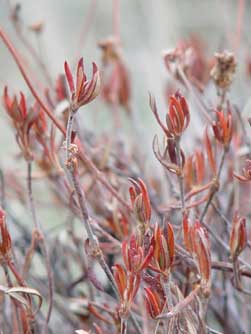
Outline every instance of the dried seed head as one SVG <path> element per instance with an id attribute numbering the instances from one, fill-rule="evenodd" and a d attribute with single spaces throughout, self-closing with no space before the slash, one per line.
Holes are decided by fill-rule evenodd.
<path id="1" fill-rule="evenodd" d="M 223 90 L 227 90 L 230 86 L 232 83 L 234 74 L 236 70 L 237 63 L 236 62 L 235 56 L 230 52 L 226 51 L 222 53 L 216 53 L 215 55 L 216 63 L 214 67 L 212 69 L 210 74 L 215 83 L 216 87 L 221 89 Z"/>

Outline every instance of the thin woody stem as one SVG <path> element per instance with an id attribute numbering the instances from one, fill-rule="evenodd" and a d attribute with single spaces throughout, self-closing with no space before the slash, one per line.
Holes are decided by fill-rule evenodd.
<path id="1" fill-rule="evenodd" d="M 210 206 L 214 196 L 218 189 L 218 184 L 223 167 L 226 155 L 228 151 L 228 148 L 226 147 L 224 147 L 224 150 L 221 159 L 217 174 L 213 183 L 213 187 L 211 191 L 211 193 L 205 206 L 202 212 L 200 217 L 200 221 L 202 222 L 208 210 L 209 206 Z"/>
<path id="2" fill-rule="evenodd" d="M 155 328 L 154 334 L 157 334 L 158 333 L 158 329 L 161 322 L 161 320 L 158 320 Z"/>
<path id="3" fill-rule="evenodd" d="M 2 169 L 0 167 L 0 205 L 4 210 L 5 206 L 5 182 L 4 173 Z"/>
<path id="4" fill-rule="evenodd" d="M 121 334 L 127 334 L 127 319 L 121 318 Z"/>
<path id="5" fill-rule="evenodd" d="M 71 109 L 69 116 L 67 126 L 66 150 L 70 152 L 66 154 L 68 160 L 66 161 L 66 165 L 69 171 L 74 188 L 77 197 L 81 215 L 82 221 L 85 227 L 88 237 L 90 241 L 93 252 L 111 284 L 117 298 L 119 298 L 118 292 L 114 278 L 112 273 L 109 267 L 106 262 L 102 251 L 100 247 L 99 242 L 94 232 L 91 224 L 91 220 L 86 203 L 86 199 L 85 194 L 80 185 L 79 178 L 78 169 L 73 166 L 74 163 L 72 159 L 73 158 L 70 153 L 71 148 L 70 146 L 72 134 L 72 123 L 74 119 L 73 115 L 78 111 L 72 111 Z M 141 330 L 137 322 L 132 313 L 131 314 L 131 319 L 134 326 L 138 333 L 141 333 Z"/>
<path id="6" fill-rule="evenodd" d="M 185 207 L 185 203 L 184 188 L 183 177 L 183 173 L 182 171 L 180 175 L 178 175 L 178 179 L 180 192 L 180 196 L 182 211 L 182 213 L 184 213 Z M 178 138 L 176 139 L 177 157 L 177 162 L 180 169 L 181 172 L 182 170 L 181 154 L 180 143 L 180 138 Z"/>
<path id="7" fill-rule="evenodd" d="M 112 20 L 113 26 L 113 30 L 114 38 L 115 36 L 117 42 L 120 42 L 120 5 L 119 0 L 113 0 L 112 7 L 113 5 L 113 9 L 112 13 L 113 17 Z"/>
<path id="8" fill-rule="evenodd" d="M 35 228 L 37 229 L 41 237 L 39 241 L 40 241 L 40 245 L 42 254 L 45 262 L 46 272 L 47 270 L 48 286 L 48 308 L 46 317 L 45 321 L 45 325 L 43 331 L 44 334 L 48 334 L 48 324 L 50 320 L 51 315 L 53 306 L 53 301 L 54 289 L 53 291 L 54 282 L 53 275 L 50 262 L 50 258 L 47 246 L 44 235 L 37 217 L 35 209 L 32 188 L 32 162 L 28 160 L 27 165 L 27 179 L 28 199 L 30 208 Z"/>
<path id="9" fill-rule="evenodd" d="M 66 161 L 69 161 L 70 157 L 70 149 L 72 134 L 72 130 L 74 118 L 74 114 L 76 114 L 70 108 L 68 120 L 67 124 L 66 135 Z"/>
<path id="10" fill-rule="evenodd" d="M 94 20 L 97 9 L 97 6 L 98 0 L 90 0 L 90 2 L 89 6 L 85 12 L 86 12 L 83 24 L 81 28 L 79 37 L 77 41 L 76 50 L 77 50 L 76 55 L 76 63 L 80 57 L 82 51 L 84 47 L 84 45 L 87 39 L 88 34 L 92 25 L 93 20 Z"/>
<path id="11" fill-rule="evenodd" d="M 233 266 L 234 280 L 234 284 L 236 288 L 239 288 L 241 285 L 240 280 L 239 267 L 238 258 L 234 258 L 233 261 Z"/>

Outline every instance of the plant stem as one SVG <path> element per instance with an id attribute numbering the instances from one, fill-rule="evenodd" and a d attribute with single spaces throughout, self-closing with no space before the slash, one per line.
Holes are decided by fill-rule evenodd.
<path id="1" fill-rule="evenodd" d="M 154 333 L 155 334 L 159 333 L 158 332 L 158 330 L 161 320 L 158 320 L 156 326 Z"/>
<path id="2" fill-rule="evenodd" d="M 5 182 L 4 173 L 2 169 L 0 167 L 0 205 L 4 210 L 5 208 Z"/>
<path id="3" fill-rule="evenodd" d="M 74 118 L 75 113 L 72 110 L 72 108 L 70 108 L 68 120 L 67 124 L 66 135 L 66 162 L 70 160 L 70 149 L 72 133 L 72 130 Z"/>
<path id="4" fill-rule="evenodd" d="M 224 150 L 221 159 L 217 174 L 215 178 L 215 180 L 213 184 L 213 188 L 212 189 L 209 197 L 207 203 L 206 203 L 204 208 L 201 214 L 200 218 L 200 222 L 203 222 L 203 220 L 213 199 L 214 196 L 218 189 L 218 184 L 223 166 L 225 160 L 226 154 L 228 151 L 228 147 L 224 147 Z"/>
<path id="5" fill-rule="evenodd" d="M 74 164 L 73 160 L 74 158 L 71 153 L 71 146 L 70 148 L 72 133 L 72 124 L 74 120 L 74 116 L 77 111 L 71 110 L 69 114 L 66 135 L 67 133 L 66 144 L 66 149 L 68 153 L 66 153 L 67 160 L 66 165 L 69 171 L 75 192 L 77 197 L 81 215 L 82 221 L 85 227 L 91 246 L 93 253 L 106 275 L 111 284 L 117 298 L 119 299 L 118 291 L 116 285 L 113 275 L 109 267 L 106 262 L 102 251 L 100 247 L 99 242 L 94 232 L 91 224 L 91 220 L 86 203 L 86 199 L 85 194 L 82 190 L 79 180 L 79 175 L 78 170 Z M 134 326 L 138 333 L 141 333 L 141 330 L 137 322 L 132 313 L 131 314 L 131 319 Z"/>
<path id="6" fill-rule="evenodd" d="M 127 319 L 121 318 L 121 334 L 127 334 Z"/>
<path id="7" fill-rule="evenodd" d="M 32 188 L 32 162 L 28 160 L 27 165 L 27 179 L 28 199 L 30 208 L 35 228 L 38 230 L 41 237 L 40 242 L 41 251 L 43 256 L 47 273 L 48 283 L 48 308 L 47 312 L 45 325 L 43 331 L 44 334 L 48 334 L 48 323 L 49 323 L 52 311 L 53 303 L 53 292 L 54 294 L 53 288 L 54 284 L 53 280 L 53 276 L 51 267 L 49 254 L 47 246 L 44 235 L 37 217 L 34 204 Z"/>
<path id="8" fill-rule="evenodd" d="M 114 38 L 115 36 L 117 42 L 120 42 L 120 5 L 119 0 L 113 0 L 113 6 L 112 13 L 113 17 L 112 19 L 113 26 L 113 30 Z"/>
<path id="9" fill-rule="evenodd" d="M 88 34 L 90 31 L 94 20 L 97 9 L 97 6 L 98 0 L 90 0 L 90 3 L 86 11 L 84 21 L 82 26 L 80 32 L 79 38 L 77 39 L 76 52 L 76 62 L 79 60 L 81 53 L 84 48 L 85 43 L 87 39 Z"/>
<path id="10" fill-rule="evenodd" d="M 163 281 L 163 283 L 165 294 L 167 299 L 168 311 L 173 308 L 173 304 L 171 291 L 170 286 L 171 277 L 171 273 L 170 272 L 168 278 Z"/>
<path id="11" fill-rule="evenodd" d="M 185 210 L 185 204 L 184 189 L 184 185 L 183 181 L 184 175 L 183 177 L 183 172 L 180 173 L 182 174 L 178 175 L 178 179 L 180 192 L 180 196 L 182 211 L 183 214 Z M 180 169 L 182 172 L 181 152 L 180 145 L 180 138 L 178 138 L 176 139 L 177 157 L 177 162 Z"/>

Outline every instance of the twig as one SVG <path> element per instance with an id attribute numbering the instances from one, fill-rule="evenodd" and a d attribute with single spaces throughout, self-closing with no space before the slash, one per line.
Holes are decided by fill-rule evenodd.
<path id="1" fill-rule="evenodd" d="M 202 212 L 200 217 L 200 221 L 202 222 L 206 214 L 215 194 L 218 190 L 219 181 L 223 166 L 225 159 L 227 151 L 228 153 L 228 148 L 226 147 L 224 147 L 224 150 L 221 159 L 217 174 L 214 181 L 212 185 L 211 192 L 207 202 Z"/>
<path id="2" fill-rule="evenodd" d="M 177 315 L 185 309 L 194 299 L 200 291 L 201 290 L 201 286 L 199 284 L 190 294 L 176 305 L 175 306 L 172 310 L 167 313 L 162 314 L 157 317 L 157 319 L 171 319 L 172 317 Z"/>
<path id="3" fill-rule="evenodd" d="M 221 332 L 211 328 L 209 326 L 205 327 L 207 328 L 208 334 L 212 334 L 210 333 L 215 334 L 225 334 Z"/>
<path id="4" fill-rule="evenodd" d="M 41 251 L 44 258 L 47 273 L 48 283 L 48 308 L 46 318 L 46 320 L 43 333 L 46 334 L 48 333 L 48 324 L 50 320 L 53 304 L 53 292 L 54 294 L 53 288 L 54 284 L 53 281 L 53 277 L 48 250 L 44 235 L 37 217 L 34 204 L 32 188 L 32 163 L 31 161 L 27 161 L 27 184 L 28 196 L 29 204 L 35 228 L 39 233 L 40 235 L 40 240 Z"/>
<path id="5" fill-rule="evenodd" d="M 121 318 L 121 334 L 127 334 L 127 319 Z"/>
<path id="6" fill-rule="evenodd" d="M 113 9 L 112 13 L 113 17 L 112 18 L 113 28 L 113 32 L 115 39 L 116 37 L 117 42 L 120 42 L 120 4 L 120 0 L 113 0 Z"/>
<path id="7" fill-rule="evenodd" d="M 4 174 L 2 168 L 0 168 L 0 205 L 4 210 L 5 208 L 5 183 Z"/>
<path id="8" fill-rule="evenodd" d="M 185 200 L 184 193 L 183 172 L 181 174 L 177 176 L 178 178 L 180 192 L 180 196 L 182 211 L 183 214 L 185 210 Z M 180 138 L 176 139 L 177 157 L 177 162 L 180 169 L 181 170 L 182 170 L 181 155 L 180 142 Z"/>
<path id="9" fill-rule="evenodd" d="M 91 27 L 92 27 L 92 22 L 96 11 L 98 0 L 90 0 L 90 3 L 86 13 L 82 27 L 80 33 L 79 38 L 77 41 L 76 49 L 77 49 L 76 55 L 76 60 L 78 60 L 80 58 L 81 50 L 84 46 L 86 40 Z"/>
<path id="10" fill-rule="evenodd" d="M 71 148 L 72 126 L 73 121 L 76 110 L 71 110 L 68 119 L 67 128 L 66 135 L 67 133 L 66 144 L 66 166 L 69 172 L 74 188 L 77 197 L 81 215 L 82 221 L 85 227 L 90 243 L 93 255 L 97 260 L 101 266 L 110 282 L 113 290 L 118 298 L 119 298 L 118 292 L 114 278 L 112 273 L 109 267 L 106 262 L 102 251 L 100 247 L 98 239 L 94 233 L 86 202 L 85 194 L 80 186 L 78 170 L 77 165 L 76 158 Z M 137 331 L 141 334 L 141 330 L 135 319 L 131 313 L 132 322 Z"/>

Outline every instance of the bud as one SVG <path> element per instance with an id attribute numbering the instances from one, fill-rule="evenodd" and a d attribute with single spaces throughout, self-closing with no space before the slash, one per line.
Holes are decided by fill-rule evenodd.
<path id="1" fill-rule="evenodd" d="M 112 104 L 119 104 L 126 109 L 126 111 L 130 112 L 130 105 L 131 92 L 129 75 L 128 70 L 122 56 L 120 45 L 116 38 L 107 38 L 98 43 L 98 45 L 102 51 L 102 60 L 104 67 L 102 79 L 103 87 L 102 91 L 102 95 L 106 102 Z"/>
<path id="2" fill-rule="evenodd" d="M 0 207 L 0 260 L 4 259 L 5 257 L 9 255 L 11 248 L 11 238 L 6 225 L 5 218 L 5 213 Z"/>
<path id="3" fill-rule="evenodd" d="M 230 242 L 229 242 L 231 254 L 232 258 L 235 259 L 238 257 L 245 248 L 247 244 L 246 220 L 244 217 L 240 217 L 237 212 L 235 213 L 232 224 L 232 227 L 230 237 Z"/>
<path id="4" fill-rule="evenodd" d="M 154 249 L 153 243 L 154 239 L 153 238 L 147 250 L 145 247 L 140 245 L 140 241 L 141 240 L 137 239 L 133 234 L 128 242 L 124 241 L 122 244 L 122 253 L 125 265 L 127 270 L 130 272 L 136 273 L 142 271 L 143 269 L 147 267 L 152 257 Z"/>
<path id="5" fill-rule="evenodd" d="M 183 168 L 185 164 L 185 157 L 184 153 L 182 149 L 180 149 L 181 165 L 180 167 L 178 164 L 178 154 L 176 142 L 172 139 L 168 138 L 167 139 L 163 154 L 161 152 L 159 147 L 158 138 L 156 134 L 153 141 L 153 151 L 158 161 L 170 172 L 175 174 L 179 176 L 183 174 Z"/>
<path id="6" fill-rule="evenodd" d="M 132 303 L 134 299 L 139 288 L 140 282 L 140 274 L 134 274 L 126 272 L 124 268 L 120 265 L 116 264 L 113 268 L 114 277 L 118 290 L 120 297 L 120 308 L 119 312 L 121 317 L 126 317 L 130 309 Z"/>
<path id="7" fill-rule="evenodd" d="M 179 138 L 189 125 L 190 121 L 190 114 L 188 106 L 185 98 L 181 95 L 179 91 L 169 97 L 169 108 L 168 112 L 166 116 L 166 124 L 165 126 L 159 117 L 154 96 L 150 95 L 149 103 L 153 113 L 157 121 L 168 138 Z"/>
<path id="8" fill-rule="evenodd" d="M 214 134 L 217 140 L 226 147 L 229 145 L 232 137 L 233 127 L 232 118 L 232 114 L 229 107 L 228 107 L 228 111 L 226 116 L 225 116 L 223 111 L 222 110 L 218 111 L 216 111 L 216 121 L 214 121 L 212 126 Z"/>
<path id="9" fill-rule="evenodd" d="M 149 288 L 145 288 L 145 298 L 146 308 L 148 313 L 152 319 L 154 319 L 161 314 L 165 304 L 161 299 L 157 292 Z"/>
<path id="10" fill-rule="evenodd" d="M 129 179 L 133 185 L 129 189 L 132 207 L 133 207 L 137 218 L 140 222 L 149 223 L 151 218 L 151 206 L 148 192 L 145 183 L 139 178 L 138 177 L 138 181 L 132 180 L 134 179 Z"/>
<path id="11" fill-rule="evenodd" d="M 202 283 L 208 285 L 209 282 L 210 284 L 211 274 L 211 256 L 210 251 L 209 240 L 205 230 L 199 221 L 196 221 L 192 227 L 191 228 L 191 235 L 192 249 L 197 261 L 198 265 L 199 272 L 201 277 Z"/>
<path id="12" fill-rule="evenodd" d="M 209 138 L 208 131 L 208 129 L 206 128 L 204 136 L 204 140 L 207 153 L 208 161 L 212 171 L 215 176 L 217 172 L 215 158 L 214 156 L 212 147 L 211 142 Z"/>
<path id="13" fill-rule="evenodd" d="M 156 271 L 160 273 L 166 277 L 167 278 L 172 265 L 174 260 L 175 247 L 174 240 L 174 233 L 171 224 L 167 223 L 167 228 L 165 229 L 161 229 L 158 224 L 156 224 L 154 232 L 154 238 L 155 244 L 154 248 L 153 261 L 152 260 L 153 265 L 150 266 L 151 269 Z"/>
<path id="14" fill-rule="evenodd" d="M 169 101 L 169 111 L 167 115 L 166 116 L 166 121 L 167 127 L 172 137 L 180 137 L 182 133 L 183 133 L 188 126 L 190 122 L 190 115 L 187 103 L 185 98 L 181 95 L 179 91 L 177 91 L 174 95 L 170 96 Z"/>
<path id="15" fill-rule="evenodd" d="M 185 214 L 183 218 L 183 235 L 184 243 L 186 250 L 190 252 L 191 254 L 193 251 L 193 246 L 191 238 L 191 226 L 190 221 L 187 214 Z"/>
<path id="16" fill-rule="evenodd" d="M 19 103 L 16 96 L 10 98 L 8 94 L 8 89 L 9 88 L 5 87 L 3 97 L 4 105 L 7 112 L 11 119 L 13 125 L 16 130 L 17 134 L 16 136 L 18 144 L 26 160 L 33 160 L 33 155 L 31 150 L 30 139 L 30 131 L 36 120 L 39 114 L 32 107 L 28 112 L 26 103 L 26 99 L 23 93 L 20 91 L 20 98 Z"/>
<path id="17" fill-rule="evenodd" d="M 245 163 L 245 167 L 242 169 L 243 173 L 243 175 L 241 175 L 234 173 L 234 175 L 238 180 L 243 182 L 247 182 L 251 181 L 251 160 L 247 159 Z"/>
<path id="18" fill-rule="evenodd" d="M 83 58 L 81 58 L 78 63 L 76 77 L 76 85 L 75 87 L 73 76 L 68 64 L 66 60 L 64 65 L 66 78 L 68 82 L 69 87 L 71 94 L 71 100 L 74 112 L 76 111 L 82 106 L 89 103 L 96 98 L 100 91 L 100 76 L 99 71 L 97 65 L 93 62 L 93 72 L 91 80 L 87 80 L 84 70 Z"/>

